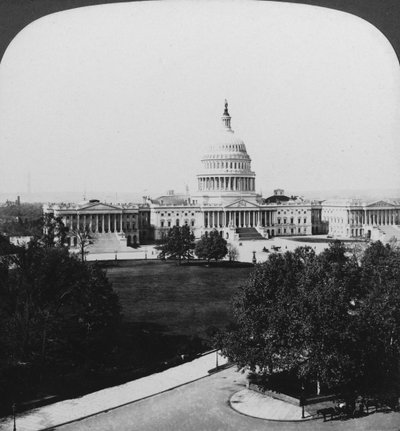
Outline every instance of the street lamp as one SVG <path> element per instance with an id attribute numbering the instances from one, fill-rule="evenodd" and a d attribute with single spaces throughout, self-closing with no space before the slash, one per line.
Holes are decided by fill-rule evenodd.
<path id="1" fill-rule="evenodd" d="M 216 368 L 217 370 L 219 366 L 218 361 L 218 348 L 216 351 Z"/>
<path id="2" fill-rule="evenodd" d="M 16 431 L 16 405 L 14 402 L 12 406 L 13 416 L 13 431 Z"/>
<path id="3" fill-rule="evenodd" d="M 301 388 L 301 397 L 300 402 L 301 400 L 302 414 L 302 419 L 306 418 L 305 417 L 305 410 L 304 406 L 305 402 L 305 394 L 304 396 L 305 390 L 304 383 L 303 381 Z"/>
<path id="4" fill-rule="evenodd" d="M 256 251 L 251 252 L 253 253 L 252 263 L 255 264 L 256 264 L 257 260 L 256 262 Z"/>

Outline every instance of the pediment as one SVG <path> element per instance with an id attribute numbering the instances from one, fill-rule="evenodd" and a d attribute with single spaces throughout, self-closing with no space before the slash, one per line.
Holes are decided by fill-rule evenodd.
<path id="1" fill-rule="evenodd" d="M 100 203 L 90 203 L 82 207 L 78 210 L 81 211 L 96 211 L 94 212 L 100 211 L 98 212 L 105 211 L 121 211 L 121 208 L 110 204 Z"/>
<path id="2" fill-rule="evenodd" d="M 255 204 L 249 201 L 244 199 L 240 199 L 240 200 L 234 202 L 224 207 L 227 208 L 258 208 L 258 205 Z"/>
<path id="3" fill-rule="evenodd" d="M 391 203 L 386 201 L 380 200 L 367 205 L 368 208 L 383 207 L 393 207 L 395 206 Z"/>

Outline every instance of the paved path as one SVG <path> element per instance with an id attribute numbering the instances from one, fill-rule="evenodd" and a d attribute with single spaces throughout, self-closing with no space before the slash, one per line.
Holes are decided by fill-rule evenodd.
<path id="1" fill-rule="evenodd" d="M 264 395 L 260 393 L 247 389 L 243 389 L 232 396 L 230 402 L 231 407 L 241 413 L 251 416 L 259 418 L 273 420 L 296 421 L 302 420 L 302 408 Z M 309 413 L 305 412 L 306 419 L 310 419 L 311 417 Z"/>
<path id="2" fill-rule="evenodd" d="M 59 431 L 184 431 L 266 431 L 315 431 L 319 430 L 340 431 L 400 431 L 400 413 L 375 413 L 365 417 L 356 419 L 327 421 L 325 424 L 321 419 L 305 421 L 272 421 L 253 417 L 242 414 L 232 408 L 229 401 L 235 395 L 245 390 L 246 376 L 233 367 L 208 375 L 208 370 L 215 365 L 215 352 L 188 363 L 160 373 L 119 386 L 101 391 L 73 400 L 69 400 L 38 409 L 18 417 L 16 430 L 42 430 L 46 428 Z M 271 398 L 259 396 L 257 403 L 253 403 L 255 397 L 242 397 L 242 402 L 258 416 L 261 411 L 271 417 L 272 413 L 283 419 L 289 407 L 283 402 L 271 402 Z M 0 424 L 0 430 L 12 431 L 12 421 L 8 419 Z M 56 425 L 101 411 L 103 412 L 63 425 Z M 178 387 L 160 393 L 156 393 L 172 386 Z M 191 383 L 177 386 L 191 378 Z M 147 398 L 141 398 L 151 394 L 156 394 Z"/>
<path id="3" fill-rule="evenodd" d="M 273 421 L 247 416 L 236 411 L 230 406 L 229 399 L 236 393 L 245 389 L 246 379 L 244 375 L 236 371 L 235 366 L 208 377 L 155 396 L 58 428 L 55 431 L 400 431 L 400 413 L 375 413 L 365 417 L 356 419 L 328 421 L 324 423 L 322 419 L 303 421 Z M 277 407 L 270 404 L 270 399 L 265 397 L 266 403 L 263 408 L 286 409 L 285 402 Z"/>
<path id="4" fill-rule="evenodd" d="M 257 262 L 262 262 L 268 259 L 269 253 L 264 252 L 262 251 L 264 247 L 271 252 L 273 251 L 271 247 L 274 246 L 281 247 L 279 251 L 284 252 L 289 250 L 292 251 L 298 247 L 307 245 L 314 249 L 318 253 L 319 253 L 328 247 L 328 243 L 299 242 L 280 237 L 275 237 L 268 240 L 242 241 L 233 243 L 236 247 L 239 253 L 238 260 L 244 262 L 252 262 L 253 256 L 253 251 L 255 251 Z M 155 249 L 155 245 L 143 245 L 136 249 L 129 249 L 132 251 L 118 252 L 117 255 L 117 259 L 121 260 L 130 259 L 128 260 L 143 259 L 157 259 L 159 251 Z M 115 260 L 115 252 L 101 253 L 93 253 L 89 252 L 86 259 L 89 261 Z M 318 236 L 322 238 L 326 238 L 326 236 Z"/>
<path id="5" fill-rule="evenodd" d="M 107 410 L 156 394 L 209 375 L 208 371 L 216 366 L 216 353 L 213 352 L 187 363 L 131 382 L 92 393 L 82 397 L 63 401 L 20 414 L 17 418 L 17 431 L 36 431 L 48 428 Z M 10 417 L 0 422 L 0 431 L 12 430 L 12 421 Z M 227 360 L 219 356 L 218 361 L 220 365 L 225 364 Z"/>

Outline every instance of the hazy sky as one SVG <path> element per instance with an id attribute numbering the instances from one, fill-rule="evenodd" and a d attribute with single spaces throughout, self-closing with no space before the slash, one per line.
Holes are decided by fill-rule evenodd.
<path id="1" fill-rule="evenodd" d="M 91 190 L 159 194 L 168 189 L 184 190 L 186 184 L 195 192 L 195 175 L 200 166 L 200 159 L 219 127 L 225 97 L 229 102 L 233 130 L 244 140 L 256 175 L 257 190 L 267 194 L 279 186 L 289 193 L 304 190 L 400 188 L 400 78 L 398 61 L 390 44 L 380 32 L 370 24 L 352 15 L 318 7 L 269 2 L 161 2 L 135 2 L 81 8 L 47 16 L 26 27 L 11 43 L 0 65 L 0 191 L 26 191 L 29 172 L 32 192 Z"/>

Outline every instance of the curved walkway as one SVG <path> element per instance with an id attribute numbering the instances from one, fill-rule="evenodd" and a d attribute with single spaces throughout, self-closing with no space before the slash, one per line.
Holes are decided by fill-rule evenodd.
<path id="1" fill-rule="evenodd" d="M 305 412 L 305 419 L 302 419 L 302 408 L 277 399 L 272 398 L 270 397 L 248 389 L 244 389 L 232 395 L 230 400 L 230 404 L 232 408 L 243 414 L 254 417 L 263 419 L 283 421 L 303 421 L 311 419 L 311 415 L 307 412 Z"/>
<path id="2" fill-rule="evenodd" d="M 158 373 L 120 385 L 101 390 L 78 398 L 66 400 L 22 413 L 17 415 L 17 431 L 37 431 L 51 428 L 97 414 L 101 412 L 119 407 L 178 387 L 210 375 L 216 364 L 216 352 L 204 355 L 194 360 Z M 8 417 L 0 420 L 0 431 L 8 431 L 13 429 L 12 418 Z M 228 360 L 218 355 L 219 366 L 225 365 Z"/>

